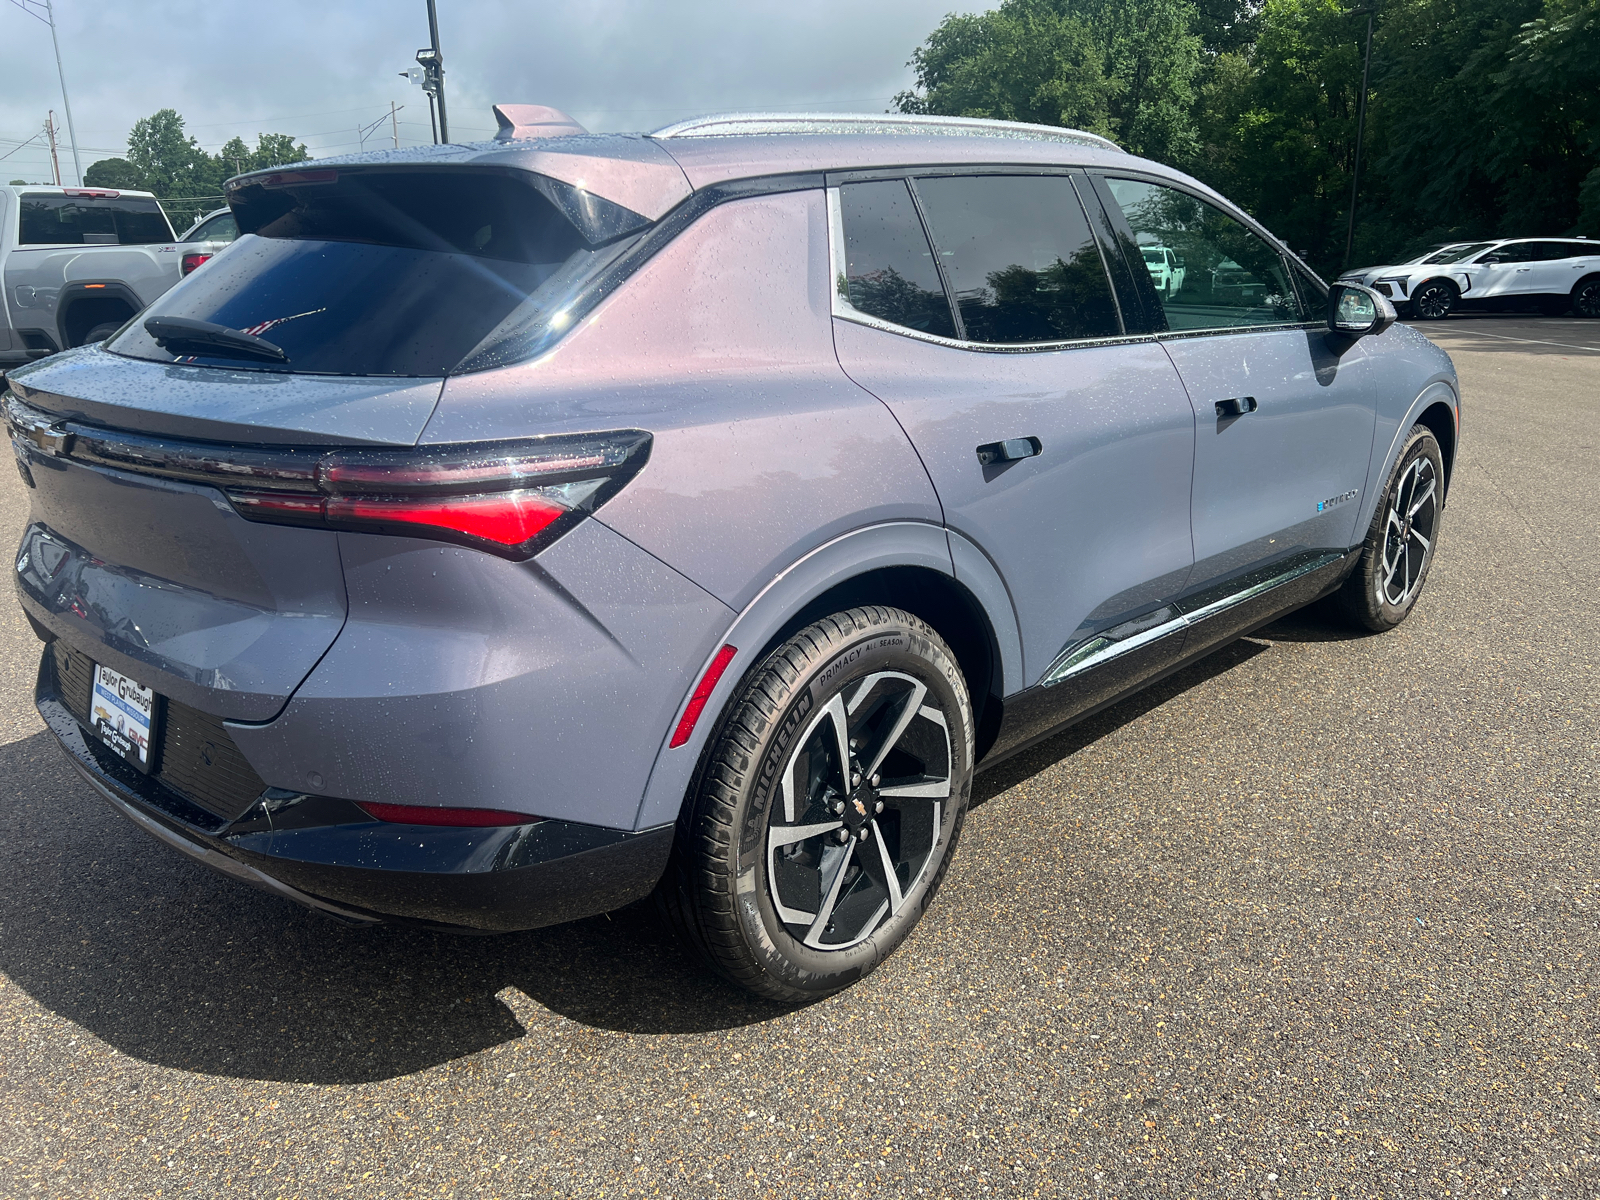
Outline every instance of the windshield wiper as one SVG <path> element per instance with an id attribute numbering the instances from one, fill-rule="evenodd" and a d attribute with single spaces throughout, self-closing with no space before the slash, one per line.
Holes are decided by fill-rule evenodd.
<path id="1" fill-rule="evenodd" d="M 201 354 L 209 356 L 241 358 L 284 363 L 289 362 L 289 357 L 283 349 L 271 341 L 219 324 L 184 317 L 156 316 L 144 320 L 144 327 L 162 348 L 180 353 Z"/>

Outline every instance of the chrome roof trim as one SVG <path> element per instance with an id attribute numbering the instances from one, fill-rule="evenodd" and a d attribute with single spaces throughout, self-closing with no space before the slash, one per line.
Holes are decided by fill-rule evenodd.
<path id="1" fill-rule="evenodd" d="M 890 113 L 766 112 L 733 112 L 712 114 L 671 124 L 647 135 L 658 140 L 679 137 L 725 137 L 772 134 L 812 134 L 829 135 L 870 134 L 889 135 L 920 134 L 938 136 L 989 136 L 1026 140 L 1063 142 L 1122 152 L 1122 148 L 1110 140 L 1088 132 L 1052 126 L 985 119 Z"/>

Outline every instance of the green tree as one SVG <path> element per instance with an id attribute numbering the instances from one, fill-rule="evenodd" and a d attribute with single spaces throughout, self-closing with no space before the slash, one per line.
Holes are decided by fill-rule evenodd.
<path id="1" fill-rule="evenodd" d="M 1069 126 L 1111 137 L 1133 152 L 1174 161 L 1188 161 L 1197 149 L 1193 120 L 1194 84 L 1200 65 L 1200 41 L 1190 30 L 1195 10 L 1187 0 L 1006 0 L 996 10 L 982 14 L 949 16 L 912 55 L 917 87 L 895 98 L 900 111 L 1006 119 Z"/>
<path id="2" fill-rule="evenodd" d="M 139 170 L 125 158 L 113 157 L 95 162 L 84 172 L 84 181 L 87 186 L 114 189 L 140 189 L 143 185 Z"/>
<path id="3" fill-rule="evenodd" d="M 216 189 L 213 160 L 193 139 L 185 135 L 183 118 L 174 110 L 169 108 L 135 122 L 129 137 L 127 158 L 137 171 L 145 187 L 160 197 L 193 197 L 214 194 Z"/>

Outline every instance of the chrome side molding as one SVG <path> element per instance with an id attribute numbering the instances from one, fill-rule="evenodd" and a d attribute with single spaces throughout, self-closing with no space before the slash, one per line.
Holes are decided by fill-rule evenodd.
<path id="1" fill-rule="evenodd" d="M 1343 551 L 1306 551 L 1244 578 L 1187 598 L 1063 648 L 1040 681 L 1040 686 L 1053 686 L 1163 638 L 1171 636 L 1346 557 Z"/>

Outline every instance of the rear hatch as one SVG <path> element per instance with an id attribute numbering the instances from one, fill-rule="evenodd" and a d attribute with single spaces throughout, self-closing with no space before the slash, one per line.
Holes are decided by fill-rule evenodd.
<path id="1" fill-rule="evenodd" d="M 313 519 L 296 513 L 321 502 L 316 479 L 341 454 L 348 475 L 381 448 L 414 448 L 450 374 L 522 355 L 564 328 L 569 301 L 624 251 L 649 221 L 621 207 L 561 182 L 504 166 L 382 164 L 248 175 L 229 191 L 241 238 L 175 286 L 102 347 L 86 347 L 12 372 L 5 401 L 12 437 L 33 510 L 16 565 L 25 609 L 63 642 L 158 693 L 226 720 L 265 721 L 273 718 L 337 637 L 347 611 L 337 534 L 321 509 Z M 555 513 L 574 496 L 601 496 L 596 483 L 529 500 L 523 492 L 510 516 L 490 514 L 527 531 L 540 512 Z M 239 486 L 267 489 L 265 504 L 243 498 Z M 636 451 L 602 448 L 620 461 Z"/>

